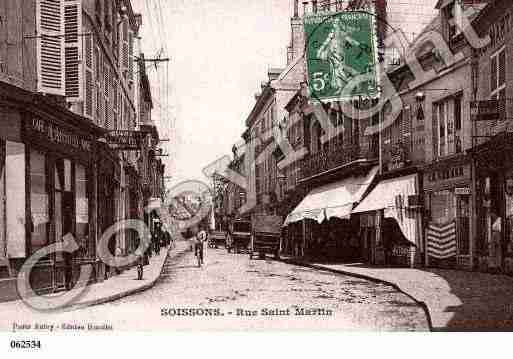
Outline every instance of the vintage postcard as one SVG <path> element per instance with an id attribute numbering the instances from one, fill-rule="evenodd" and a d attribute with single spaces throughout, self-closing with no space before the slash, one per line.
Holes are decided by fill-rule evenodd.
<path id="1" fill-rule="evenodd" d="M 513 101 L 513 83 L 510 54 L 513 43 L 513 1 L 411 0 L 332 0 L 320 1 L 278 0 L 0 0 L 0 331 L 9 336 L 12 351 L 42 347 L 38 334 L 81 335 L 129 332 L 306 330 L 310 331 L 407 332 L 513 331 Z"/>

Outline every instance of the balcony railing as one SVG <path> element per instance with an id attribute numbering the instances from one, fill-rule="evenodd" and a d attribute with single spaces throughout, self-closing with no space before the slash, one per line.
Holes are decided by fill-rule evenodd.
<path id="1" fill-rule="evenodd" d="M 307 155 L 302 162 L 301 174 L 302 180 L 322 173 L 351 163 L 358 160 L 372 160 L 377 159 L 378 155 L 377 146 L 371 145 L 363 146 L 356 144 L 358 145 L 339 145 L 333 146 L 326 150 L 323 150 L 313 154 Z"/>

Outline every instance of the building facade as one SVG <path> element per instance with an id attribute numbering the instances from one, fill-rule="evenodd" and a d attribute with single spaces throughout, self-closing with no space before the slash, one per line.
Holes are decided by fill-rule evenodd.
<path id="1" fill-rule="evenodd" d="M 513 150 L 511 133 L 512 129 L 511 114 L 513 109 L 511 98 L 513 94 L 513 71 L 508 59 L 513 45 L 512 29 L 513 3 L 506 1 L 491 1 L 473 23 L 480 38 L 488 37 L 490 41 L 486 45 L 474 51 L 472 64 L 475 84 L 475 97 L 470 110 L 473 122 L 473 147 L 471 151 L 473 170 L 473 222 L 474 234 L 471 246 L 474 260 L 474 267 L 482 271 L 497 272 L 513 274 L 513 215 L 512 206 L 513 202 L 511 156 Z M 491 108 L 489 117 L 481 110 L 487 106 Z"/>
<path id="2" fill-rule="evenodd" d="M 12 287 L 17 272 L 26 259 L 45 246 L 62 242 L 64 235 L 72 234 L 80 248 L 72 253 L 57 253 L 39 261 L 31 276 L 31 282 L 36 291 L 48 292 L 73 287 L 83 266 L 93 267 L 92 281 L 104 280 L 114 273 L 100 261 L 96 252 L 98 242 L 104 231 L 117 221 L 126 218 L 142 218 L 141 178 L 136 151 L 117 151 L 105 141 L 105 135 L 114 130 L 134 131 L 141 128 L 137 122 L 139 77 L 134 70 L 135 51 L 134 42 L 142 19 L 133 12 L 130 1 L 75 0 L 31 0 L 22 2 L 6 1 L 0 4 L 0 126 L 0 215 L 0 254 L 2 265 L 0 278 L 6 277 Z M 135 240 L 123 231 L 110 239 L 109 248 L 113 254 L 117 246 L 126 254 L 135 247 Z M 160 160 L 152 159 L 158 177 L 158 196 L 162 197 L 163 166 Z"/>

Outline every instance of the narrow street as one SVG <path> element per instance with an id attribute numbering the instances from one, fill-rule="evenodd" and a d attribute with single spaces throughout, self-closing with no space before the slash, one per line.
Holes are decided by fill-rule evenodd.
<path id="1" fill-rule="evenodd" d="M 162 277 L 152 289 L 106 304 L 56 314 L 27 313 L 28 308 L 8 312 L 2 315 L 2 327 L 9 326 L 12 321 L 23 322 L 29 314 L 33 324 L 40 320 L 60 328 L 62 324 L 82 323 L 109 324 L 114 330 L 233 329 L 312 329 L 375 330 L 429 330 L 426 317 L 422 309 L 408 297 L 386 286 L 354 278 L 287 264 L 271 260 L 250 260 L 247 254 L 229 254 L 223 249 L 207 249 L 204 267 L 197 268 L 193 252 L 188 252 L 167 260 Z M 194 309 L 196 315 L 177 315 L 177 308 Z M 161 315 L 163 310 L 169 315 Z"/>

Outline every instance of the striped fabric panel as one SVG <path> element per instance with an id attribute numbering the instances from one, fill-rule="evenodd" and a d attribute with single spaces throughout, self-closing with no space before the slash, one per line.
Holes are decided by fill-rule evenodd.
<path id="1" fill-rule="evenodd" d="M 453 257 L 457 255 L 456 232 L 456 223 L 454 221 L 441 226 L 436 224 L 430 224 L 427 230 L 427 247 L 428 255 L 434 258 L 441 259 L 445 259 Z"/>

